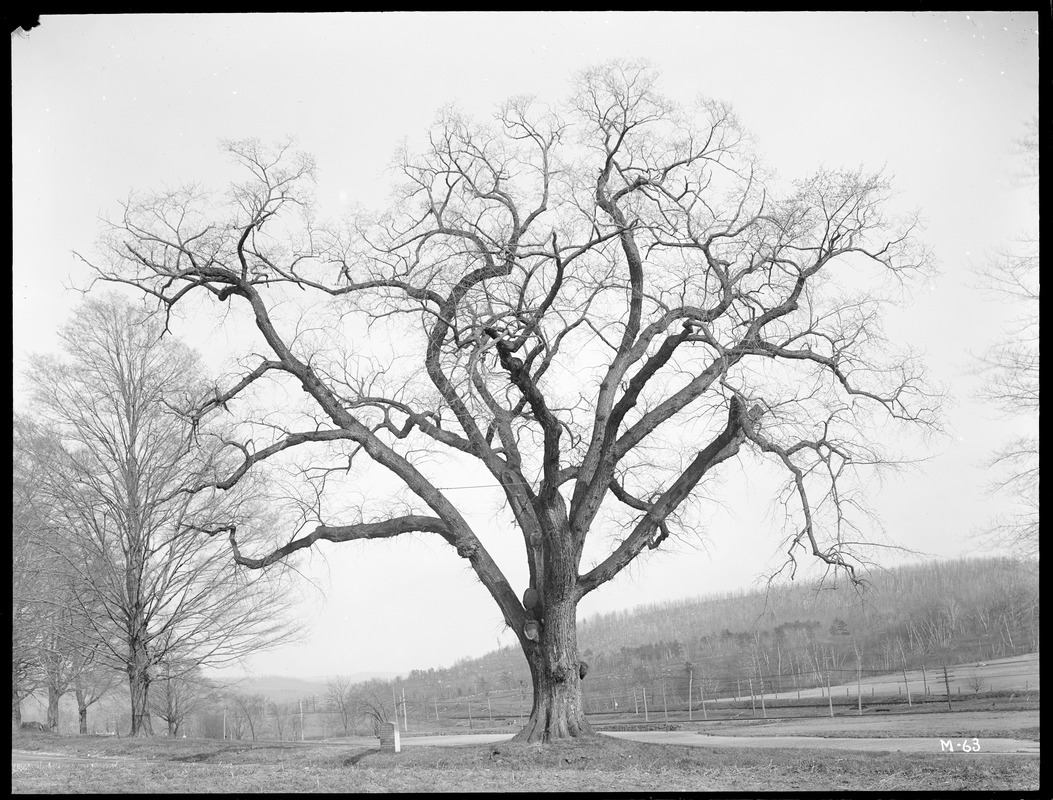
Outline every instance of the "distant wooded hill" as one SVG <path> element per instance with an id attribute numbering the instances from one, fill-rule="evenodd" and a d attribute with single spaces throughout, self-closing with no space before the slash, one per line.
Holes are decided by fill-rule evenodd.
<path id="1" fill-rule="evenodd" d="M 329 690 L 329 676 L 317 676 L 305 678 L 294 678 L 276 675 L 255 675 L 221 680 L 219 683 L 235 691 L 247 694 L 262 694 L 271 702 L 289 702 L 312 697 L 320 699 L 325 698 Z M 358 683 L 373 680 L 387 681 L 397 677 L 397 673 L 361 672 L 343 676 L 353 682 Z"/>
<path id="2" fill-rule="evenodd" d="M 579 621 L 579 647 L 591 669 L 586 684 L 594 698 L 609 688 L 612 698 L 632 686 L 655 688 L 659 682 L 686 696 L 689 680 L 712 696 L 736 694 L 748 679 L 779 691 L 818 685 L 850 674 L 854 678 L 858 666 L 865 674 L 1000 657 L 1037 650 L 1039 633 L 1039 591 L 1037 562 L 995 558 L 971 558 L 902 566 L 868 576 L 869 584 L 861 593 L 844 581 L 821 586 L 795 584 L 652 604 L 620 612 L 596 615 Z M 402 683 L 408 694 L 449 699 L 504 689 L 530 688 L 529 674 L 519 647 L 506 647 L 477 658 L 461 660 L 449 668 L 416 669 Z"/>

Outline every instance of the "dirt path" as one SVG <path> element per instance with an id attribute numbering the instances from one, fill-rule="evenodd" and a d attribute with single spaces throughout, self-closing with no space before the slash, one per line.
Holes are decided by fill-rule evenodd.
<path id="1" fill-rule="evenodd" d="M 605 731 L 603 735 L 651 743 L 714 747 L 763 747 L 831 749 L 877 752 L 919 752 L 967 754 L 990 753 L 1039 755 L 1039 742 L 1009 738 L 929 736 L 854 738 L 777 734 L 769 728 L 735 729 L 738 735 L 712 734 L 696 731 Z M 467 734 L 434 736 L 403 736 L 401 740 L 402 747 L 429 746 L 441 746 L 452 747 L 501 742 L 512 738 L 512 734 Z M 346 744 L 375 747 L 376 739 L 346 740 Z M 1037 712 L 1034 718 L 1037 725 Z M 837 723 L 836 719 L 827 722 Z"/>
<path id="2" fill-rule="evenodd" d="M 875 752 L 921 752 L 953 754 L 963 756 L 990 753 L 1039 755 L 1040 742 L 1003 736 L 985 737 L 983 731 L 1012 732 L 1038 728 L 1040 723 L 1039 711 L 929 713 L 854 717 L 726 721 L 711 724 L 702 730 L 656 731 L 604 731 L 605 735 L 644 742 L 711 747 L 794 748 L 835 749 Z M 478 745 L 507 741 L 513 733 L 480 733 L 474 734 L 401 736 L 402 747 L 452 747 Z M 128 757 L 74 756 L 12 750 L 12 765 L 32 762 L 85 763 L 142 761 Z M 329 740 L 327 744 L 355 748 L 377 748 L 378 739 L 370 737 L 343 737 Z"/>
<path id="3" fill-rule="evenodd" d="M 1035 710 L 992 712 L 976 711 L 881 714 L 877 715 L 799 718 L 795 719 L 750 719 L 738 721 L 728 720 L 699 725 L 700 732 L 709 734 L 753 737 L 760 736 L 808 735 L 823 736 L 836 735 L 866 736 L 878 738 L 891 734 L 909 737 L 946 737 L 950 735 L 979 735 L 982 740 L 984 730 L 1011 736 L 1018 731 L 1040 727 L 1040 713 Z"/>
<path id="4" fill-rule="evenodd" d="M 1014 739 L 941 739 L 937 737 L 915 738 L 847 738 L 800 736 L 741 736 L 709 735 L 688 731 L 654 731 L 618 732 L 610 731 L 604 735 L 650 743 L 716 747 L 744 747 L 838 749 L 873 752 L 914 752 L 943 753 L 965 756 L 988 753 L 1039 755 L 1039 742 Z"/>

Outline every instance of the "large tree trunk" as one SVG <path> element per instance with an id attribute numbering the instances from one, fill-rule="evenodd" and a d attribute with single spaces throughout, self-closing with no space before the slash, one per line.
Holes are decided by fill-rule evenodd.
<path id="1" fill-rule="evenodd" d="M 20 728 L 22 720 L 21 705 L 21 698 L 17 686 L 13 687 L 12 702 L 12 729 L 16 730 Z"/>
<path id="2" fill-rule="evenodd" d="M 150 680 L 148 668 L 149 664 L 147 649 L 144 642 L 134 636 L 129 647 L 129 657 L 128 668 L 131 709 L 131 736 L 153 736 L 152 723 L 149 711 L 149 688 Z"/>
<path id="3" fill-rule="evenodd" d="M 525 726 L 514 738 L 515 742 L 547 742 L 595 735 L 585 715 L 576 636 L 576 601 L 565 600 L 543 607 L 540 641 L 524 643 L 524 649 L 530 668 L 533 685 L 533 709 Z"/>
<path id="4" fill-rule="evenodd" d="M 47 726 L 52 731 L 57 730 L 59 721 L 59 701 L 62 695 L 54 686 L 48 686 Z"/>
<path id="5" fill-rule="evenodd" d="M 79 724 L 79 730 L 80 734 L 88 734 L 88 729 L 87 723 L 88 707 L 86 693 L 81 689 L 76 689 L 75 693 L 78 706 Z"/>

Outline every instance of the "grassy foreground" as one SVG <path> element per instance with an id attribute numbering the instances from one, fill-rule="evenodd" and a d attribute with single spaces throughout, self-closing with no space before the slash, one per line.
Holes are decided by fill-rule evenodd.
<path id="1" fill-rule="evenodd" d="M 104 737 L 66 737 L 15 733 L 12 747 L 49 754 L 119 756 L 127 760 L 90 763 L 50 763 L 45 760 L 12 765 L 13 793 L 409 792 L 646 791 L 838 790 L 1027 790 L 1039 787 L 1039 758 L 991 755 L 879 754 L 778 749 L 756 751 L 648 744 L 603 737 L 592 743 L 541 747 L 508 743 L 465 747 L 411 747 L 396 755 L 369 749 L 317 744 L 233 743 L 208 740 L 117 740 Z"/>

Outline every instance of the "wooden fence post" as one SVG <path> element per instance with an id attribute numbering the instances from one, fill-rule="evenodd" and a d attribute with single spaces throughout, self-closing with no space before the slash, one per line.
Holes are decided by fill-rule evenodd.
<path id="1" fill-rule="evenodd" d="M 693 721 L 692 714 L 692 709 L 693 681 L 693 670 L 689 670 L 689 681 L 688 704 L 688 714 L 689 722 Z"/>

